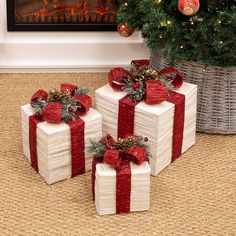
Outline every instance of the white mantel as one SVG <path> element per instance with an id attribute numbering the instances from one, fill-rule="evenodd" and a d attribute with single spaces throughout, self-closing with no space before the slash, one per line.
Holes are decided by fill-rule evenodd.
<path id="1" fill-rule="evenodd" d="M 150 54 L 148 49 L 143 45 L 143 40 L 138 33 L 128 38 L 123 38 L 116 32 L 7 32 L 6 5 L 6 0 L 0 0 L 0 72 L 17 71 L 50 71 L 85 71 L 89 70 L 98 71 L 103 71 L 115 66 L 127 66 L 132 59 L 148 58 Z"/>

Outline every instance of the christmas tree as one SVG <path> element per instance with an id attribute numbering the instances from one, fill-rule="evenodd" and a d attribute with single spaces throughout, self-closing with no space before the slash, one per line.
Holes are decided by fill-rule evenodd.
<path id="1" fill-rule="evenodd" d="M 127 23 L 130 27 L 141 31 L 144 38 L 146 38 L 147 44 L 151 49 L 161 48 L 165 55 L 172 59 L 173 62 L 180 59 L 195 61 L 208 65 L 225 66 L 236 66 L 236 0 L 191 0 L 200 3 L 200 8 L 193 12 L 181 12 L 179 5 L 181 0 L 120 0 L 120 8 L 118 16 L 118 22 Z"/>

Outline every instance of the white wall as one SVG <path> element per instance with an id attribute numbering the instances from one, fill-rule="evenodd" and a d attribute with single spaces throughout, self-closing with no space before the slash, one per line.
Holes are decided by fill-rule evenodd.
<path id="1" fill-rule="evenodd" d="M 50 71 L 73 71 L 102 70 L 106 70 L 114 66 L 127 66 L 132 59 L 149 58 L 149 50 L 143 45 L 143 41 L 139 34 L 137 33 L 128 38 L 123 38 L 116 32 L 7 32 L 6 5 L 6 0 L 0 0 L 0 72 L 17 71 Z"/>

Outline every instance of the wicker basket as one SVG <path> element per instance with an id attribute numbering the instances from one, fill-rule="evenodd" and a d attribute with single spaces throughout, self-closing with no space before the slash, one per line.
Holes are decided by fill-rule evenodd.
<path id="1" fill-rule="evenodd" d="M 188 61 L 180 61 L 177 67 L 183 74 L 185 78 L 185 81 L 199 85 L 198 86 L 198 102 L 197 125 L 197 130 L 201 132 L 216 134 L 236 134 L 236 67 L 230 67 L 226 68 L 213 66 L 209 66 L 205 68 L 205 65 L 194 62 Z M 151 61 L 151 66 L 156 69 L 159 70 L 167 66 L 168 66 L 168 60 L 163 57 L 160 51 L 157 50 L 152 52 Z"/>

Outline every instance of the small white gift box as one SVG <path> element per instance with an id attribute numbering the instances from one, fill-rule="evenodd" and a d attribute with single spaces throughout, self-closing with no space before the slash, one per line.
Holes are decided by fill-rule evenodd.
<path id="1" fill-rule="evenodd" d="M 95 173 L 94 193 L 95 197 L 95 204 L 97 211 L 99 215 L 116 214 L 117 212 L 117 207 L 119 204 L 123 205 L 125 197 L 117 199 L 117 174 L 116 169 L 109 165 L 105 163 L 97 163 Z M 145 211 L 149 210 L 150 204 L 150 172 L 151 170 L 148 162 L 146 161 L 141 164 L 142 165 L 137 165 L 131 162 L 130 164 L 131 176 L 131 188 L 129 192 L 130 196 L 129 202 L 125 202 L 129 205 L 129 212 L 141 211 Z"/>

